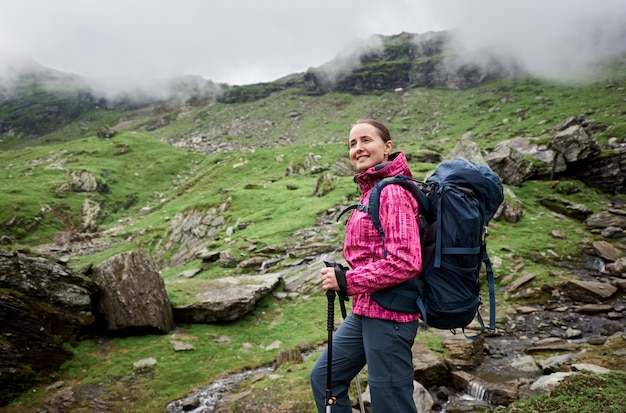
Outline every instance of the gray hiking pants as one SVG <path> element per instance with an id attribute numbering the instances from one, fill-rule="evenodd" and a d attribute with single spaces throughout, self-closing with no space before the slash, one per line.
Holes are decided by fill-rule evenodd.
<path id="1" fill-rule="evenodd" d="M 358 316 L 350 313 L 333 336 L 331 384 L 332 395 L 337 398 L 337 404 L 332 407 L 332 413 L 352 413 L 348 392 L 351 381 L 366 364 L 368 365 L 368 383 L 370 390 L 373 413 L 417 413 L 413 398 L 413 382 L 414 372 L 411 349 L 417 330 L 418 322 L 401 323 Z M 328 349 L 325 349 L 310 372 L 310 381 L 318 412 L 325 413 Z"/>

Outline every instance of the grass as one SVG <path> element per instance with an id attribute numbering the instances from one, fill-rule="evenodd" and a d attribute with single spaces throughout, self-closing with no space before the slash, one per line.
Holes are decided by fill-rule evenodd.
<path id="1" fill-rule="evenodd" d="M 604 413 L 622 413 L 626 404 L 626 394 L 623 390 L 626 385 L 626 371 L 614 371 L 605 375 L 582 373 L 570 376 L 564 379 L 562 383 L 548 394 L 543 394 L 528 400 L 521 400 L 514 403 L 506 410 L 511 413 L 524 413 L 528 412 L 539 413 L 569 413 L 575 411 L 581 413 L 596 413 L 598 409 Z"/>

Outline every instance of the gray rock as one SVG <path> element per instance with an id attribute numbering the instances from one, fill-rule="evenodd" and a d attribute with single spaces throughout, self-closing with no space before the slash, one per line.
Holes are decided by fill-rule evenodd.
<path id="1" fill-rule="evenodd" d="M 134 251 L 127 253 L 117 254 L 93 269 L 94 277 L 103 290 L 97 303 L 98 312 L 103 316 L 106 329 L 112 332 L 119 332 L 125 330 L 151 330 L 163 333 L 171 331 L 174 326 L 173 315 L 164 281 L 160 275 L 155 263 L 150 255 L 144 251 Z"/>
<path id="2" fill-rule="evenodd" d="M 236 320 L 244 316 L 254 308 L 257 302 L 272 292 L 280 283 L 282 276 L 276 273 L 267 273 L 269 274 L 226 277 L 216 280 L 205 290 L 197 294 L 195 303 L 174 307 L 173 312 L 175 319 L 180 322 L 203 323 L 223 322 Z"/>
<path id="3" fill-rule="evenodd" d="M 12 393 L 18 393 L 30 387 L 36 378 L 55 371 L 74 355 L 65 347 L 65 343 L 77 343 L 82 330 L 94 324 L 95 317 L 91 310 L 91 297 L 97 294 L 98 286 L 92 281 L 74 272 L 50 257 L 0 248 L 0 338 L 0 405 L 5 404 Z"/>

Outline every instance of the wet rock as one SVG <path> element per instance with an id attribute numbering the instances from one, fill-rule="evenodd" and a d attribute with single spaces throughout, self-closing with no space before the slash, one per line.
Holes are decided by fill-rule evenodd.
<path id="1" fill-rule="evenodd" d="M 442 338 L 442 344 L 448 351 L 449 356 L 446 360 L 446 364 L 448 364 L 451 369 L 460 369 L 467 370 L 475 368 L 480 365 L 484 357 L 483 347 L 484 345 L 484 337 L 482 336 L 474 340 L 469 340 L 462 334 L 460 333 L 456 335 L 449 334 Z"/>
<path id="2" fill-rule="evenodd" d="M 578 357 L 571 353 L 567 353 L 565 354 L 557 355 L 549 357 L 543 360 L 538 361 L 538 363 L 542 369 L 545 374 L 548 374 L 560 371 L 562 367 L 566 364 L 571 362 L 572 360 L 576 360 Z"/>
<path id="3" fill-rule="evenodd" d="M 543 376 L 534 382 L 531 386 L 531 390 L 539 391 L 544 392 L 549 392 L 561 382 L 565 378 L 574 373 L 568 372 L 557 372 L 547 376 Z"/>
<path id="4" fill-rule="evenodd" d="M 416 406 L 419 412 L 430 412 L 434 404 L 434 401 L 432 397 L 425 387 L 418 382 L 414 381 L 414 387 L 413 398 Z M 371 407 L 371 398 L 370 389 L 367 385 L 361 396 L 366 410 Z"/>
<path id="5" fill-rule="evenodd" d="M 554 337 L 549 338 L 540 340 L 535 343 L 527 348 L 526 351 L 528 353 L 532 353 L 544 351 L 572 351 L 578 349 L 581 345 L 574 343 L 570 343 L 563 339 Z"/>
<path id="6" fill-rule="evenodd" d="M 506 383 L 489 383 L 478 378 L 470 373 L 463 371 L 451 371 L 451 386 L 457 390 L 469 395 L 475 399 L 474 401 L 479 402 L 480 406 L 493 404 L 500 405 L 507 405 L 518 399 L 517 386 Z M 447 412 L 451 408 L 458 409 L 455 411 L 475 411 L 473 410 L 462 410 L 468 407 L 475 408 L 476 404 L 472 403 L 466 404 L 467 400 L 456 400 L 449 402 L 445 406 Z"/>
<path id="7" fill-rule="evenodd" d="M 423 346 L 417 344 L 414 345 L 412 350 L 413 354 L 414 376 L 421 384 L 428 388 L 435 386 L 446 385 L 448 380 L 448 368 L 441 359 L 430 352 Z"/>
<path id="8" fill-rule="evenodd" d="M 510 366 L 515 369 L 524 372 L 535 373 L 539 373 L 542 371 L 535 360 L 533 356 L 529 355 L 521 355 L 517 356 L 511 361 Z"/>

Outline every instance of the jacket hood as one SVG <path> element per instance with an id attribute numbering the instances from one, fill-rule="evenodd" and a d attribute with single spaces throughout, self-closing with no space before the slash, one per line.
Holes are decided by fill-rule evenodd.
<path id="1" fill-rule="evenodd" d="M 361 189 L 364 192 L 370 189 L 380 180 L 386 177 L 393 176 L 400 174 L 408 177 L 412 177 L 404 152 L 401 151 L 390 154 L 389 160 L 378 165 L 369 168 L 365 171 L 355 175 L 354 179 Z"/>

